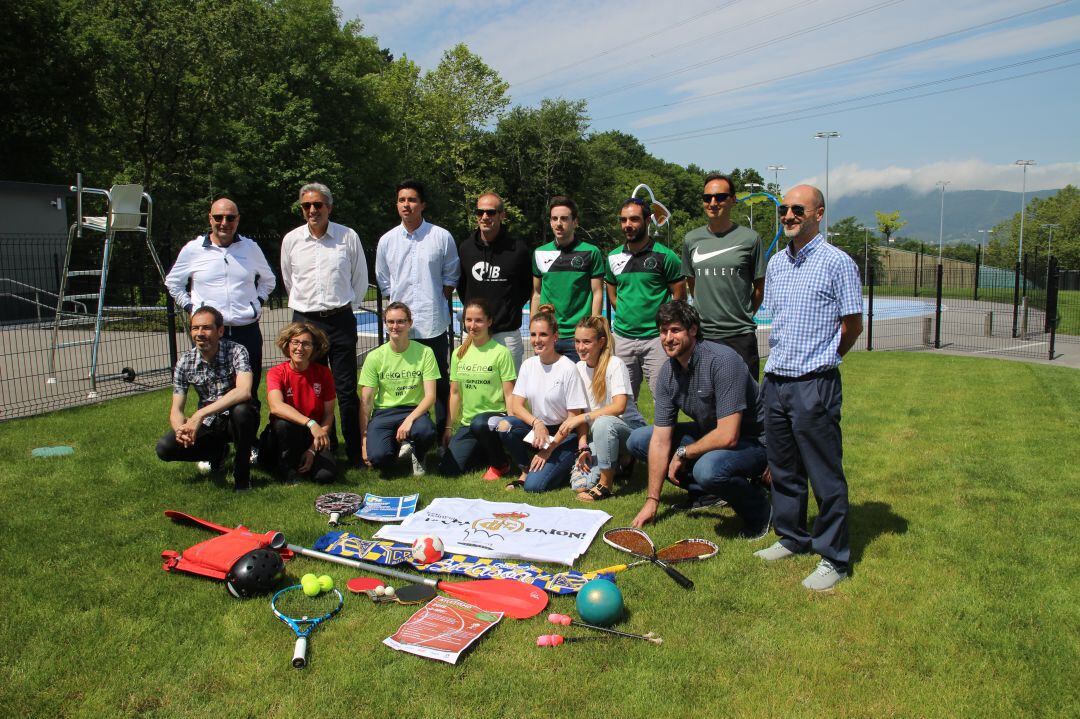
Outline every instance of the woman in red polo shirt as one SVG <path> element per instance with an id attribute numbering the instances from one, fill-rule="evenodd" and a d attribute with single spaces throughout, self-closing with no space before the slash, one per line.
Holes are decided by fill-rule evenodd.
<path id="1" fill-rule="evenodd" d="M 277 465 L 291 484 L 309 475 L 317 482 L 330 482 L 336 477 L 336 462 L 329 450 L 329 429 L 333 423 L 336 398 L 333 377 L 329 368 L 311 360 L 324 356 L 329 348 L 328 337 L 318 327 L 302 322 L 294 322 L 281 331 L 275 343 L 288 359 L 267 372 L 267 395 L 271 414 L 270 424 L 276 443 Z"/>

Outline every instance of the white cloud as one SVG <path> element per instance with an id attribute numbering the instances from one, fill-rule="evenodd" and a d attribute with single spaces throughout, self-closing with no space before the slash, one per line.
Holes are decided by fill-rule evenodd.
<path id="1" fill-rule="evenodd" d="M 864 168 L 854 163 L 841 165 L 830 169 L 829 184 L 831 199 L 899 186 L 907 186 L 919 192 L 935 191 L 937 181 L 948 181 L 947 191 L 983 189 L 1017 191 L 1021 190 L 1023 179 L 1022 168 L 1014 164 L 993 164 L 975 159 L 958 161 L 944 161 L 916 167 L 891 166 L 883 168 Z M 1060 188 L 1068 184 L 1080 185 L 1080 161 L 1028 166 L 1026 190 L 1033 191 Z M 824 187 L 824 176 L 811 176 L 797 182 Z"/>

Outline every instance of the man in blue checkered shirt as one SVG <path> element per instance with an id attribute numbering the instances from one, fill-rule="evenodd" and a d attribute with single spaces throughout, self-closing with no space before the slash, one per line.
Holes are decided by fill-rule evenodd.
<path id="1" fill-rule="evenodd" d="M 163 461 L 197 461 L 203 471 L 220 470 L 223 466 L 230 440 L 237 445 L 233 471 L 236 491 L 250 489 L 250 457 L 259 419 L 258 410 L 251 404 L 253 375 L 247 350 L 241 344 L 223 339 L 224 323 L 222 314 L 215 308 L 203 305 L 191 315 L 191 336 L 195 346 L 180 356 L 174 369 L 173 393 L 170 415 L 171 429 L 158 441 L 156 453 Z M 184 415 L 188 388 L 193 386 L 199 398 L 197 410 L 189 416 Z"/>
<path id="2" fill-rule="evenodd" d="M 857 266 L 847 254 L 826 242 L 818 228 L 824 212 L 824 199 L 819 189 L 806 185 L 791 188 L 779 209 L 788 247 L 774 255 L 768 264 L 763 305 L 771 315 L 770 351 L 761 388 L 767 452 L 772 484 L 773 522 L 780 541 L 754 554 L 769 562 L 812 551 L 822 557 L 816 569 L 802 582 L 807 589 L 827 591 L 848 576 L 850 557 L 848 534 L 848 490 L 842 464 L 841 405 L 842 399 L 839 363 L 862 331 L 862 292 Z M 807 529 L 808 481 L 819 509 L 812 534 Z"/>

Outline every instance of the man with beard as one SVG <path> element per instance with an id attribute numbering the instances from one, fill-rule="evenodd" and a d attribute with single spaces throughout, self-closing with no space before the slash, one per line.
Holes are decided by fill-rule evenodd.
<path id="1" fill-rule="evenodd" d="M 605 278 L 609 303 L 616 312 L 612 330 L 616 338 L 614 350 L 616 355 L 624 361 L 629 370 L 633 395 L 637 399 L 643 374 L 649 383 L 650 391 L 655 395 L 657 378 L 666 356 L 660 341 L 655 319 L 658 308 L 672 298 L 682 300 L 686 298 L 686 284 L 681 275 L 680 259 L 673 251 L 649 237 L 648 228 L 651 211 L 649 203 L 638 198 L 630 198 L 622 204 L 619 221 L 626 242 L 608 254 Z"/>
<path id="2" fill-rule="evenodd" d="M 847 254 L 826 242 L 818 227 L 824 213 L 824 199 L 819 189 L 803 184 L 788 191 L 778 213 L 789 242 L 785 250 L 775 253 L 767 266 L 764 305 L 772 317 L 770 349 L 761 390 L 776 531 L 780 539 L 770 547 L 754 553 L 769 563 L 811 551 L 822 557 L 816 569 L 802 583 L 815 592 L 829 590 L 848 576 L 850 557 L 848 534 L 848 490 L 842 463 L 841 406 L 841 378 L 837 367 L 862 331 L 862 295 L 858 268 Z M 811 534 L 807 529 L 807 483 L 812 487 L 819 511 Z"/>
<path id="3" fill-rule="evenodd" d="M 198 461 L 203 472 L 222 470 L 230 439 L 237 445 L 233 471 L 236 492 L 250 489 L 250 452 L 255 436 L 258 420 L 258 412 L 251 403 L 253 378 L 247 350 L 239 343 L 221 339 L 225 331 L 223 316 L 216 308 L 205 305 L 196 309 L 190 319 L 191 336 L 195 346 L 181 355 L 174 370 L 172 402 L 169 415 L 171 428 L 158 442 L 156 452 L 163 461 Z M 199 398 L 197 410 L 189 416 L 184 415 L 188 388 L 193 386 Z"/>

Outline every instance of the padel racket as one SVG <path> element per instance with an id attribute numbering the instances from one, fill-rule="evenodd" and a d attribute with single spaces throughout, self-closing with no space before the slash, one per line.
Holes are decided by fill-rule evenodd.
<path id="1" fill-rule="evenodd" d="M 290 627 L 297 637 L 291 664 L 296 668 L 304 668 L 307 663 L 307 654 L 308 638 L 317 626 L 335 616 L 343 607 L 343 597 L 337 589 L 322 592 L 316 596 L 312 597 L 305 594 L 301 585 L 293 585 L 277 592 L 272 599 L 271 606 L 276 617 Z"/>
<path id="2" fill-rule="evenodd" d="M 323 552 L 296 545 L 287 545 L 293 552 L 306 556 L 408 582 L 432 587 L 487 611 L 499 612 L 516 619 L 530 618 L 542 612 L 548 603 L 548 596 L 544 591 L 527 583 L 511 579 L 488 579 L 471 581 L 451 582 L 419 577 L 386 567 Z"/>
<path id="3" fill-rule="evenodd" d="M 669 565 L 683 562 L 704 560 L 713 557 L 718 551 L 718 546 L 712 542 L 702 539 L 693 538 L 681 540 L 669 546 L 656 550 L 656 558 Z M 585 573 L 591 575 L 605 573 L 618 573 L 637 566 L 650 563 L 649 559 L 640 559 L 633 562 L 615 565 Z"/>
<path id="4" fill-rule="evenodd" d="M 337 526 L 340 518 L 354 514 L 363 504 L 363 497 L 357 494 L 348 492 L 336 492 L 320 495 L 315 501 L 314 506 L 317 511 L 329 515 L 328 526 Z"/>
<path id="5" fill-rule="evenodd" d="M 603 539 L 608 545 L 653 563 L 660 567 L 675 581 L 685 589 L 693 589 L 694 585 L 692 581 L 665 562 L 657 558 L 655 545 L 649 536 L 641 530 L 628 527 L 609 529 L 603 535 Z"/>

